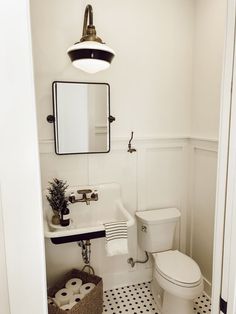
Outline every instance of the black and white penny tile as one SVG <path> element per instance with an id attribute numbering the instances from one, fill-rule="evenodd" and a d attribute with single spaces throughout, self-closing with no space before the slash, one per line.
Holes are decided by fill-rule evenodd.
<path id="1" fill-rule="evenodd" d="M 105 291 L 104 296 L 103 314 L 126 314 L 124 313 L 133 314 L 139 314 L 144 313 L 155 314 L 159 314 L 151 291 L 150 286 L 150 282 L 149 282 L 114 289 Z M 200 314 L 211 313 L 211 303 L 209 298 L 204 294 L 202 296 L 197 298 L 194 302 L 194 314 Z"/>
<path id="2" fill-rule="evenodd" d="M 196 314 L 200 314 L 211 313 L 211 301 L 209 297 L 203 293 L 201 296 L 194 300 L 194 313 Z"/>
<path id="3" fill-rule="evenodd" d="M 106 314 L 121 314 L 119 313 L 126 314 L 124 313 L 135 314 L 145 313 L 154 314 L 158 314 L 157 308 L 152 295 L 150 287 L 150 283 L 143 283 L 141 284 L 137 284 L 106 291 L 104 293 L 104 308 L 103 313 Z"/>

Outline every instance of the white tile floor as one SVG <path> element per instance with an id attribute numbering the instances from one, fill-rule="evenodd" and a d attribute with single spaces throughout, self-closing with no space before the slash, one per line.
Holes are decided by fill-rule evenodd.
<path id="1" fill-rule="evenodd" d="M 126 314 L 124 313 L 133 314 L 147 313 L 152 314 L 158 314 L 157 308 L 152 295 L 150 287 L 150 282 L 146 283 L 138 284 L 106 291 L 104 293 L 104 314 Z M 211 307 L 210 301 L 207 296 L 203 295 L 194 301 L 194 312 L 197 314 L 201 314 L 210 313 L 211 311 L 210 307 Z"/>
<path id="2" fill-rule="evenodd" d="M 202 296 L 195 299 L 194 304 L 194 311 L 196 314 L 200 314 L 211 313 L 211 302 L 210 298 L 203 293 Z"/>

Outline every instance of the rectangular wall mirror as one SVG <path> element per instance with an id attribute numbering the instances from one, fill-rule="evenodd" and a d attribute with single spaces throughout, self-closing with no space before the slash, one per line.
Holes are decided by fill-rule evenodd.
<path id="1" fill-rule="evenodd" d="M 70 82 L 55 81 L 52 85 L 53 93 L 54 126 L 55 140 L 55 148 L 56 154 L 62 155 L 67 154 L 98 153 L 106 153 L 110 151 L 110 89 L 109 84 L 103 83 L 92 83 Z"/>

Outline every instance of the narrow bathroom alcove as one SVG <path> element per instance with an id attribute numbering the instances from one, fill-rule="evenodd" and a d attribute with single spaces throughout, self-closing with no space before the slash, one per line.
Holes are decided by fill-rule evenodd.
<path id="1" fill-rule="evenodd" d="M 150 287 L 152 276 L 153 260 L 151 256 L 146 264 L 137 264 L 132 268 L 126 261 L 131 257 L 135 260 L 144 260 L 145 254 L 138 243 L 136 212 L 166 208 L 178 208 L 181 214 L 175 234 L 174 248 L 191 257 L 200 267 L 204 283 L 204 293 L 193 301 L 193 313 L 200 314 L 211 312 L 211 301 L 214 225 L 220 102 L 224 46 L 226 27 L 226 2 L 222 0 L 196 0 L 128 1 L 89 1 L 94 9 L 97 27 L 116 52 L 116 56 L 109 70 L 92 75 L 87 74 L 72 67 L 66 51 L 80 37 L 82 25 L 84 9 L 88 3 L 84 1 L 31 0 L 31 14 L 34 72 L 36 96 L 42 191 L 46 191 L 51 180 L 56 177 L 66 181 L 70 187 L 81 188 L 103 184 L 118 183 L 121 188 L 122 202 L 129 213 L 136 222 L 128 230 L 129 254 L 112 257 L 106 255 L 104 238 L 91 239 L 91 264 L 97 274 L 103 278 L 104 288 L 104 314 L 130 313 L 162 313 L 156 306 Z M 111 100 L 111 112 L 117 117 L 111 128 L 111 152 L 102 154 L 56 155 L 54 151 L 54 136 L 52 124 L 47 122 L 46 117 L 52 114 L 52 81 L 109 83 Z M 80 249 L 75 241 L 57 245 L 53 244 L 49 237 L 45 235 L 45 245 L 47 276 L 47 286 L 53 286 L 58 278 L 71 269 L 84 267 Z M 131 131 L 135 131 L 132 145 L 137 150 L 131 154 L 126 151 Z"/>

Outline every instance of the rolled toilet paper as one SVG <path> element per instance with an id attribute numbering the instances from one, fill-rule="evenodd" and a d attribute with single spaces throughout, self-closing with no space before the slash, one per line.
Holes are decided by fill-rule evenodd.
<path id="1" fill-rule="evenodd" d="M 56 300 L 55 298 L 48 298 L 48 304 L 55 306 L 60 306 Z"/>
<path id="2" fill-rule="evenodd" d="M 80 293 L 83 294 L 88 294 L 95 286 L 95 284 L 91 283 L 85 283 L 87 284 L 83 284 L 80 289 Z"/>
<path id="3" fill-rule="evenodd" d="M 60 307 L 60 309 L 65 310 L 63 311 L 68 311 L 74 307 L 72 306 L 74 306 L 78 303 L 74 302 L 73 303 L 67 304 Z"/>
<path id="4" fill-rule="evenodd" d="M 47 300 L 48 304 L 54 305 L 52 304 L 54 304 L 53 299 L 49 298 Z"/>
<path id="5" fill-rule="evenodd" d="M 80 294 L 76 294 L 72 297 L 71 301 L 72 303 L 75 302 L 77 303 L 81 301 L 85 296 L 85 294 L 79 293 Z"/>
<path id="6" fill-rule="evenodd" d="M 78 294 L 80 290 L 80 288 L 82 285 L 82 280 L 78 278 L 73 278 L 71 279 L 66 283 L 65 287 L 70 290 L 71 290 L 73 294 Z"/>
<path id="7" fill-rule="evenodd" d="M 64 288 L 60 290 L 55 294 L 55 296 L 56 302 L 61 306 L 65 305 L 69 303 L 73 295 L 73 292 L 71 290 Z"/>

